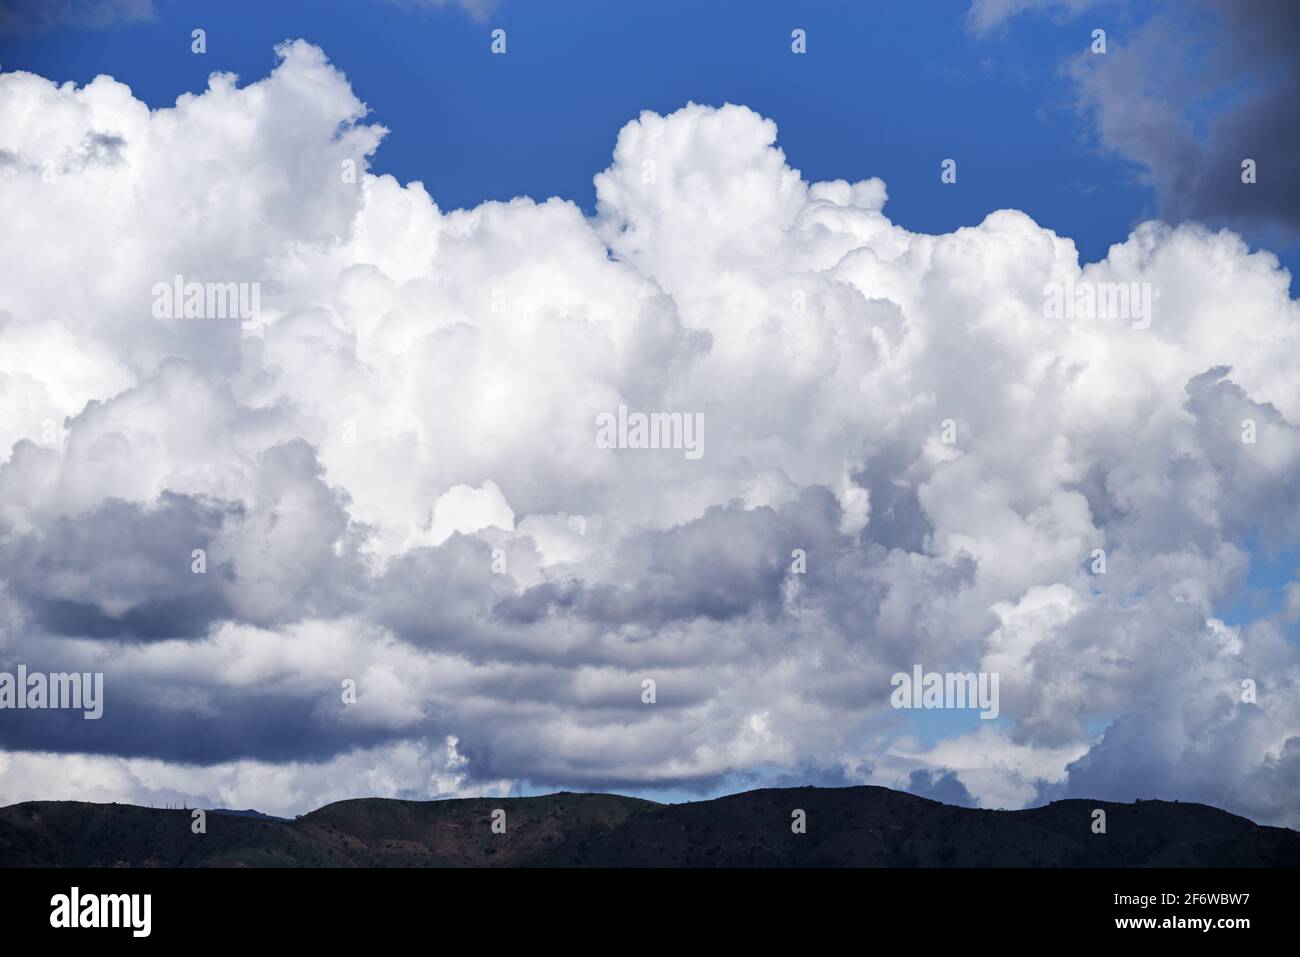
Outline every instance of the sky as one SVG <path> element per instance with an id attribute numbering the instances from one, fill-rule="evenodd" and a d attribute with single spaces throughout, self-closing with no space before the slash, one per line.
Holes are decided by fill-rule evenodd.
<path id="1" fill-rule="evenodd" d="M 273 68 L 275 44 L 302 38 L 323 48 L 369 108 L 368 119 L 391 130 L 373 159 L 374 167 L 403 181 L 420 180 L 443 209 L 468 208 L 489 199 L 564 197 L 593 212 L 593 175 L 607 164 L 612 133 L 645 108 L 664 114 L 690 103 L 740 103 L 775 121 L 789 162 L 810 180 L 878 176 L 889 185 L 891 212 L 908 228 L 935 233 L 977 223 L 994 208 L 1016 208 L 1075 240 L 1085 261 L 1098 261 L 1137 224 L 1163 209 L 1134 153 L 1100 141 L 1068 66 L 1103 22 L 1118 46 L 1141 34 L 1143 8 L 1096 3 L 1086 17 L 1047 5 L 928 3 L 863 5 L 851 2 L 785 3 L 670 0 L 634 5 L 568 0 L 555 4 L 528 0 L 459 6 L 399 0 L 147 3 L 103 4 L 127 11 L 95 29 L 60 26 L 8 36 L 0 64 L 82 84 L 104 73 L 128 85 L 151 109 L 170 107 L 181 93 L 201 91 L 215 69 L 255 81 Z M 943 158 L 959 158 L 958 189 L 942 189 L 935 171 Z M 1259 232 L 1293 266 L 1297 236 L 1276 237 Z M 509 56 L 490 57 L 490 30 L 507 29 Z M 810 55 L 788 56 L 794 26 L 808 32 Z M 190 53 L 190 31 L 205 28 L 210 43 L 203 57 Z M 1277 143 L 1276 165 L 1294 172 L 1294 162 Z M 70 10 L 98 7 L 92 3 L 65 3 Z"/>
<path id="2" fill-rule="evenodd" d="M 1300 616 L 1295 267 L 1300 253 L 1300 155 L 1294 111 L 1300 19 L 1287 3 L 983 0 L 900 4 L 358 0 L 349 3 L 0 0 L 0 192 L 5 210 L 0 291 L 0 667 L 104 672 L 105 715 L 0 709 L 0 802 L 58 797 L 301 811 L 341 798 L 605 790 L 680 801 L 766 784 L 886 784 L 954 803 L 1015 808 L 1062 797 L 1199 799 L 1268 822 L 1300 826 Z M 892 709 L 890 676 L 917 666 L 1001 675 L 1001 714 Z M 619 407 L 702 416 L 704 452 L 601 448 L 592 423 Z M 256 334 L 227 319 L 160 314 L 157 288 L 175 277 L 258 286 Z M 1130 282 L 1153 293 L 1153 316 L 1051 316 L 1046 287 Z"/>

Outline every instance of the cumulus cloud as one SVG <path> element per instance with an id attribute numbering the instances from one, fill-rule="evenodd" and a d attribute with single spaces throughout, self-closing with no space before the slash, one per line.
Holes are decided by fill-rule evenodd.
<path id="1" fill-rule="evenodd" d="M 1101 262 L 1081 265 L 1073 243 L 1010 209 L 947 235 L 920 235 L 889 221 L 882 181 L 807 183 L 776 146 L 776 124 L 736 105 L 641 114 L 619 133 L 590 218 L 570 201 L 521 199 L 444 212 L 426 187 L 370 172 L 367 160 L 385 134 L 319 48 L 294 41 L 270 76 L 248 85 L 215 73 L 206 91 L 153 112 L 108 76 L 79 88 L 20 72 L 0 78 L 0 200 L 11 213 L 0 260 L 16 265 L 0 291 L 0 666 L 105 672 L 105 717 L 7 711 L 0 725 L 5 796 L 173 800 L 297 811 L 341 796 L 465 794 L 516 786 L 620 789 L 711 788 L 762 769 L 817 769 L 819 779 L 885 783 L 964 803 L 1011 807 L 1054 794 L 1199 798 L 1293 825 L 1300 717 L 1292 614 L 1229 625 L 1219 617 L 1246 581 L 1254 541 L 1279 550 L 1297 545 L 1300 385 L 1292 367 L 1300 314 L 1276 259 L 1227 232 L 1146 222 Z M 1001 717 L 927 745 L 888 700 L 892 673 L 924 668 L 1001 673 Z M 597 418 L 620 409 L 704 417 L 706 454 L 598 445 Z M 1122 317 L 1051 319 L 1043 304 L 1046 285 L 1150 284 L 1154 316 L 1145 329 Z M 178 277 L 200 283 L 257 283 L 258 320 L 159 317 L 152 290 Z M 1242 701 L 1241 680 L 1258 682 L 1258 701 Z"/>

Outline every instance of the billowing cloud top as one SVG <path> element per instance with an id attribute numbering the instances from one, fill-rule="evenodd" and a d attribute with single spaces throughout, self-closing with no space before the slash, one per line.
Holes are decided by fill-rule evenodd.
<path id="1" fill-rule="evenodd" d="M 947 782 L 949 791 L 988 806 L 1014 806 L 1062 793 L 1199 798 L 1270 821 L 1300 824 L 1300 660 L 1288 636 L 1300 598 L 1231 626 L 1215 616 L 1241 589 L 1254 554 L 1300 545 L 1300 378 L 1293 369 L 1300 315 L 1278 261 L 1227 232 L 1145 223 L 1101 262 L 1080 267 L 1074 244 L 1010 209 L 948 235 L 916 235 L 888 220 L 882 181 L 806 183 L 776 146 L 776 125 L 739 105 L 643 114 L 621 130 L 591 218 L 560 198 L 441 211 L 425 188 L 366 171 L 383 133 L 319 48 L 291 42 L 270 77 L 242 88 L 229 74 L 155 112 L 107 76 L 80 88 L 21 73 L 0 76 L 0 262 L 0 664 L 106 674 L 103 719 L 50 711 L 0 711 L 0 790 L 5 798 L 180 799 L 291 812 L 347 795 L 479 793 L 520 783 L 578 788 L 714 787 L 777 768 L 806 781 Z M 914 667 L 999 673 L 1001 714 L 927 738 L 889 704 L 891 675 Z M 597 434 L 625 408 L 699 423 L 698 450 L 613 448 Z M 1050 308 L 1049 290 L 1116 289 L 1152 303 L 1144 317 Z M 244 292 L 245 320 L 186 314 L 188 282 Z"/>

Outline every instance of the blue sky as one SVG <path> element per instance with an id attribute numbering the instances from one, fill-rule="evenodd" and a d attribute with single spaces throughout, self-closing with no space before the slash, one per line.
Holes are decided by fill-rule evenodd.
<path id="1" fill-rule="evenodd" d="M 982 32 L 971 28 L 965 5 L 947 0 L 891 4 L 773 0 L 671 0 L 625 5 L 586 0 L 501 0 L 487 12 L 401 0 L 361 0 L 323 5 L 306 0 L 155 1 L 150 20 L 117 20 L 95 29 L 65 26 L 0 38 L 0 64 L 83 83 L 104 72 L 126 83 L 151 107 L 170 106 L 181 93 L 202 91 L 211 71 L 231 71 L 248 83 L 272 70 L 276 43 L 299 37 L 320 45 L 389 132 L 373 166 L 404 181 L 421 180 L 443 209 L 470 207 L 486 199 L 562 196 L 593 212 L 593 175 L 608 166 L 614 134 L 643 109 L 666 114 L 687 103 L 742 103 L 777 122 L 781 147 L 807 180 L 880 176 L 889 188 L 891 218 L 914 231 L 942 232 L 977 223 L 994 208 L 1016 208 L 1076 242 L 1083 261 L 1097 261 L 1137 223 L 1163 214 L 1144 168 L 1101 143 L 1064 64 L 1087 48 L 1096 25 L 1122 44 L 1154 8 L 1101 1 L 1078 17 L 1030 11 Z M 1201 98 L 1183 119 L 1203 136 L 1216 116 L 1247 98 L 1258 82 L 1247 70 Z M 1295 235 L 1246 229 L 1246 237 L 1276 252 L 1294 274 L 1300 253 Z M 1200 62 L 1189 55 L 1166 81 L 1172 90 L 1192 85 Z M 956 188 L 939 183 L 939 163 L 950 156 L 960 163 Z M 491 56 L 489 33 L 498 26 L 508 31 L 509 56 Z M 790 33 L 796 26 L 808 32 L 808 54 L 790 54 Z M 207 54 L 190 53 L 190 31 L 207 30 Z"/>
<path id="2" fill-rule="evenodd" d="M 1099 261 L 1141 221 L 1158 217 L 1239 228 L 1253 248 L 1270 248 L 1293 273 L 1299 261 L 1295 134 L 1275 122 L 1276 105 L 1289 103 L 1291 68 L 1268 39 L 1287 36 L 1279 3 L 1253 25 L 1234 22 L 1231 3 L 1196 0 L 1197 13 L 1182 4 L 1008 0 L 1004 19 L 978 25 L 965 2 L 904 3 L 659 0 L 648 3 L 506 0 L 437 4 L 408 0 L 357 0 L 348 3 L 155 0 L 151 17 L 76 24 L 58 22 L 0 34 L 0 66 L 79 84 L 110 74 L 153 109 L 204 90 L 211 72 L 232 72 L 248 85 L 276 68 L 275 45 L 299 37 L 320 47 L 389 133 L 372 158 L 371 171 L 422 183 L 443 211 L 522 196 L 572 199 L 591 217 L 596 199 L 591 177 L 609 167 L 617 131 L 645 110 L 667 115 L 687 104 L 740 103 L 776 122 L 786 159 L 807 181 L 883 179 L 889 192 L 886 216 L 909 231 L 938 234 L 978 224 L 994 209 L 1015 208 L 1076 243 L 1083 262 Z M 1278 614 L 1300 550 L 1284 533 L 1278 550 L 1265 551 L 1254 534 L 1238 542 L 1253 558 L 1246 585 L 1215 609 L 1231 626 Z M 906 727 L 925 748 L 984 725 L 972 711 L 888 714 L 892 730 Z M 1081 63 L 1097 25 L 1107 29 L 1113 52 L 1127 51 L 1131 85 L 1099 86 Z M 793 777 L 791 767 L 763 764 L 701 784 L 710 794 Z M 1260 157 L 1261 183 L 1242 194 L 1235 166 L 1237 154 Z M 661 800 L 699 796 L 686 784 L 669 788 L 621 788 Z M 940 183 L 940 163 L 950 157 L 959 163 L 956 185 Z M 808 765 L 804 780 L 834 783 L 838 771 Z M 491 55 L 490 32 L 507 30 L 508 56 Z M 691 597 L 698 570 L 687 562 L 681 567 L 681 592 Z M 948 583 L 946 568 L 920 580 L 917 593 Z M 806 30 L 808 54 L 791 53 L 791 30 Z M 936 392 L 951 381 L 944 356 L 936 360 Z M 205 30 L 207 53 L 191 53 L 191 30 Z M 58 9 L 89 10 L 91 0 L 63 0 Z M 1182 403 L 1184 379 L 1161 394 Z M 472 756 L 496 770 L 490 746 Z M 1090 717 L 1085 730 L 1099 735 L 1107 722 Z M 16 10 L 35 10 L 34 0 L 17 0 Z M 668 284 L 676 264 L 654 277 Z M 505 465 L 496 479 L 515 478 Z"/>
<path id="3" fill-rule="evenodd" d="M 274 67 L 273 46 L 286 38 L 304 38 L 321 46 L 390 133 L 373 165 L 403 181 L 421 180 L 444 210 L 519 195 L 572 198 L 590 213 L 595 200 L 591 177 L 608 165 L 615 133 L 644 108 L 665 114 L 687 103 L 742 103 L 775 121 L 786 157 L 808 180 L 880 176 L 889 188 L 891 217 L 912 230 L 938 232 L 977 223 L 991 210 L 1013 206 L 1076 241 L 1084 260 L 1098 259 L 1156 207 L 1131 164 L 1098 148 L 1077 113 L 1061 62 L 1088 44 L 1088 22 L 1023 17 L 989 37 L 972 36 L 961 4 L 822 2 L 798 5 L 770 0 L 704 3 L 676 0 L 631 4 L 570 0 L 555 4 L 508 0 L 481 20 L 458 8 L 416 9 L 380 0 L 322 5 L 301 0 L 172 3 L 161 0 L 155 22 L 119 22 L 97 30 L 61 29 L 4 43 L 3 65 L 84 83 L 102 72 L 120 79 L 153 108 L 171 105 L 182 92 L 200 92 L 212 70 L 232 71 L 250 83 Z M 491 56 L 489 30 L 499 26 L 508 32 L 509 56 Z M 956 188 L 939 183 L 939 164 L 950 156 L 960 163 Z M 790 54 L 790 31 L 797 26 L 808 31 L 808 55 Z M 207 30 L 208 54 L 192 55 L 189 36 L 195 26 Z M 1106 18 L 1108 27 L 1127 18 L 1117 11 Z"/>

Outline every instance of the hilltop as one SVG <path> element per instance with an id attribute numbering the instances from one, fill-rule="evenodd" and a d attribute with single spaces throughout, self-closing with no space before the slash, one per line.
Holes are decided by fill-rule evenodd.
<path id="1" fill-rule="evenodd" d="M 336 802 L 290 821 L 251 813 L 209 813 L 206 834 L 192 834 L 190 812 L 82 802 L 28 802 L 0 808 L 0 867 L 620 867 L 804 866 L 811 867 L 1213 867 L 1300 866 L 1300 832 L 1255 824 L 1240 816 L 1201 804 L 1153 801 L 1131 804 L 1073 799 L 1019 812 L 960 808 L 880 787 L 759 789 L 706 801 L 670 805 L 617 795 L 560 793 L 537 797 L 411 801 L 375 798 Z M 1091 832 L 1093 809 L 1107 811 L 1107 834 Z M 791 832 L 793 810 L 806 812 L 806 834 Z M 506 811 L 506 834 L 492 833 L 492 812 Z"/>

